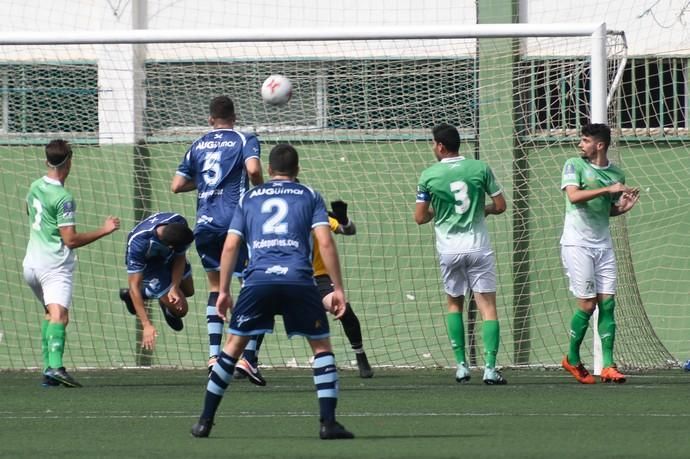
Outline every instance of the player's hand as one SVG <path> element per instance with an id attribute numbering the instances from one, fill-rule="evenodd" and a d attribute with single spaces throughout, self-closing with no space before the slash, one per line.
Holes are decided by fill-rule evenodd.
<path id="1" fill-rule="evenodd" d="M 155 328 L 152 324 L 143 326 L 142 343 L 142 349 L 153 350 L 155 345 L 155 341 L 157 336 L 157 332 Z"/>
<path id="2" fill-rule="evenodd" d="M 172 305 L 177 305 L 180 303 L 181 297 L 180 293 L 177 286 L 172 286 L 169 291 L 168 294 L 168 299 Z"/>
<path id="3" fill-rule="evenodd" d="M 623 192 L 618 202 L 618 206 L 619 212 L 626 212 L 632 208 L 639 200 L 640 188 L 633 188 L 629 191 Z"/>
<path id="4" fill-rule="evenodd" d="M 342 225 L 348 225 L 349 219 L 347 213 L 348 204 L 341 200 L 337 200 L 330 203 L 332 211 L 328 215 L 335 219 Z"/>
<path id="5" fill-rule="evenodd" d="M 222 318 L 224 321 L 228 321 L 227 316 L 228 311 L 232 312 L 233 302 L 233 297 L 226 292 L 219 292 L 218 298 L 216 303 L 216 307 L 218 316 Z"/>
<path id="6" fill-rule="evenodd" d="M 117 217 L 112 216 L 108 216 L 105 220 L 103 224 L 103 229 L 106 234 L 109 234 L 119 229 L 120 227 L 120 219 Z"/>
<path id="7" fill-rule="evenodd" d="M 328 308 L 329 312 L 334 315 L 336 319 L 340 319 L 344 315 L 346 311 L 346 300 L 345 295 L 342 289 L 335 289 L 331 297 L 331 301 L 330 308 Z"/>

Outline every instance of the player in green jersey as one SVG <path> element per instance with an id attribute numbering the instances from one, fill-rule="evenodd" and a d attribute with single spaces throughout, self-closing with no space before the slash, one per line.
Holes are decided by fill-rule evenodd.
<path id="1" fill-rule="evenodd" d="M 117 217 L 108 216 L 100 229 L 82 233 L 76 232 L 76 205 L 71 193 L 63 187 L 70 172 L 72 161 L 72 149 L 65 140 L 52 140 L 45 148 L 47 171 L 46 175 L 32 183 L 26 198 L 27 213 L 29 217 L 30 235 L 25 258 L 23 262 L 24 278 L 34 293 L 44 306 L 45 314 L 41 329 L 41 343 L 44 371 L 43 386 L 61 385 L 69 387 L 80 387 L 79 383 L 66 372 L 63 363 L 66 327 L 69 321 L 69 310 L 72 298 L 73 274 L 76 264 L 75 249 L 95 241 L 117 230 L 121 224 Z"/>
<path id="2" fill-rule="evenodd" d="M 562 171 L 561 189 L 565 191 L 565 220 L 561 241 L 561 256 L 571 291 L 577 299 L 578 307 L 571 321 L 569 351 L 562 361 L 562 366 L 583 384 L 594 384 L 595 380 L 582 363 L 580 357 L 580 347 L 589 325 L 589 319 L 598 306 L 598 330 L 602 344 L 603 368 L 600 379 L 604 382 L 624 383 L 626 379 L 617 369 L 613 359 L 613 351 L 616 327 L 614 316 L 617 271 L 609 225 L 609 217 L 621 215 L 631 210 L 639 198 L 639 189 L 626 186 L 624 172 L 608 160 L 608 150 L 611 140 L 611 130 L 606 124 L 589 124 L 582 127 L 579 145 L 582 155 L 567 160 Z"/>
<path id="3" fill-rule="evenodd" d="M 485 348 L 485 368 L 483 380 L 487 385 L 506 384 L 506 380 L 495 367 L 500 337 L 496 306 L 496 273 L 495 258 L 485 222 L 485 216 L 502 214 L 506 208 L 506 203 L 502 190 L 489 166 L 482 161 L 459 156 L 460 137 L 456 127 L 446 124 L 442 124 L 433 128 L 432 148 L 438 163 L 423 171 L 418 183 L 414 219 L 420 225 L 434 220 L 437 249 L 440 261 L 441 275 L 447 297 L 447 329 L 457 364 L 456 381 L 465 382 L 470 381 L 470 373 L 465 358 L 465 341 L 463 317 L 463 307 L 465 295 L 471 288 L 483 320 L 483 340 Z M 487 193 L 493 202 L 485 204 Z"/>

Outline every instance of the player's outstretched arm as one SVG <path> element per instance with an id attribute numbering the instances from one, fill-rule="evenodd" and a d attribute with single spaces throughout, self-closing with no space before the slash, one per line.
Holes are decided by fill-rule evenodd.
<path id="1" fill-rule="evenodd" d="M 143 281 L 143 273 L 132 273 L 128 275 L 128 281 L 129 291 L 136 314 L 140 321 L 143 329 L 142 340 L 142 347 L 151 350 L 154 348 L 157 335 L 156 329 L 151 322 L 145 307 L 144 299 L 141 293 L 141 285 Z"/>
<path id="2" fill-rule="evenodd" d="M 119 229 L 120 225 L 120 219 L 109 215 L 105 220 L 103 224 L 99 229 L 87 232 L 78 233 L 75 225 L 59 227 L 61 237 L 65 245 L 72 250 L 89 244 Z"/>

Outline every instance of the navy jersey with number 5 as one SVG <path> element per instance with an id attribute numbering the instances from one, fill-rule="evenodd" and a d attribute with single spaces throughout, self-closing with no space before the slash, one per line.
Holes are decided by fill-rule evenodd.
<path id="1" fill-rule="evenodd" d="M 209 231 L 226 233 L 238 202 L 249 186 L 248 175 L 244 166 L 247 159 L 260 157 L 260 146 L 257 137 L 252 134 L 241 133 L 232 129 L 217 129 L 209 132 L 192 143 L 175 173 L 195 182 L 197 191 L 197 218 L 194 233 Z"/>
<path id="2" fill-rule="evenodd" d="M 247 245 L 250 257 L 249 264 L 244 273 L 244 285 L 248 286 L 260 284 L 273 283 L 303 285 L 314 285 L 312 262 L 312 230 L 318 226 L 329 226 L 327 211 L 322 196 L 307 186 L 291 181 L 275 180 L 253 188 L 243 196 L 233 217 L 229 232 L 239 235 Z"/>

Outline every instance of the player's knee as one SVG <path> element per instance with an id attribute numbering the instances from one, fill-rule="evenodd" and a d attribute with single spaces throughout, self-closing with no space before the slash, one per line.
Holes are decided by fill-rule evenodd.
<path id="1" fill-rule="evenodd" d="M 599 305 L 600 311 L 613 311 L 615 307 L 615 300 L 613 296 L 609 296 L 609 297 L 604 298 L 600 301 Z"/>

